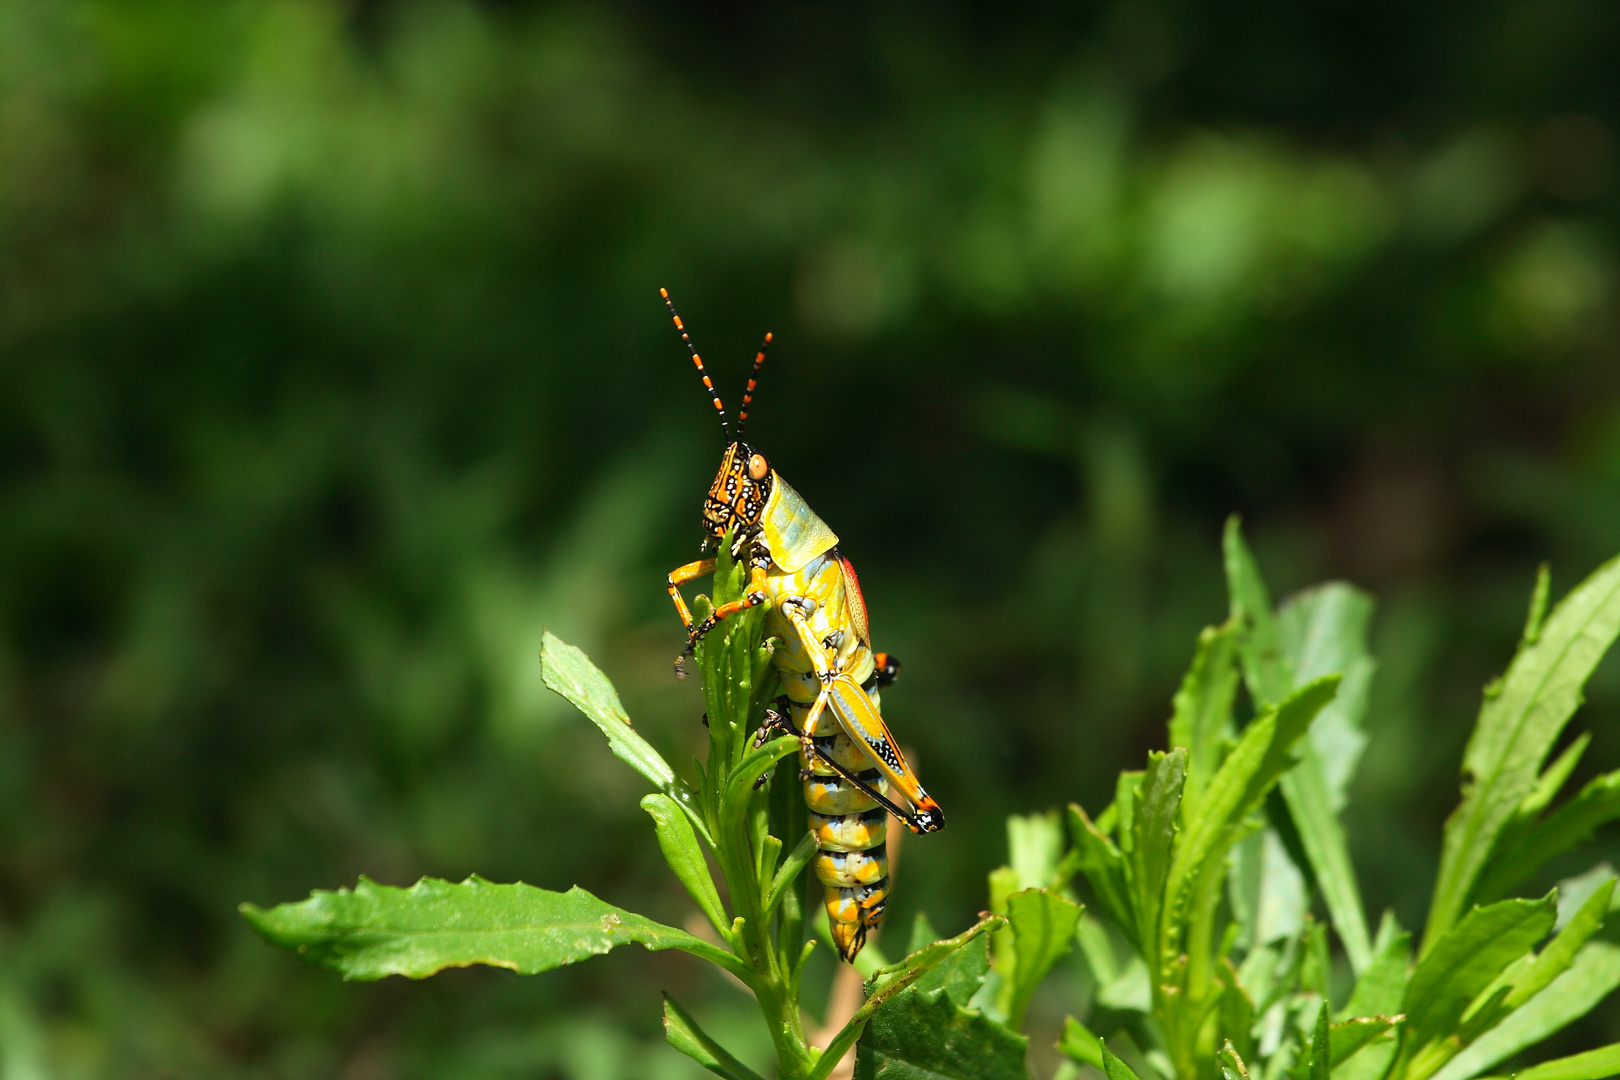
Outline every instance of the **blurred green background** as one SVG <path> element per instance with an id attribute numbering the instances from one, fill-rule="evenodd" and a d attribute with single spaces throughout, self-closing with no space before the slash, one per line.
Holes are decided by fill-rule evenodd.
<path id="1" fill-rule="evenodd" d="M 1237 510 L 1279 592 L 1336 575 L 1376 592 L 1378 674 L 1349 833 L 1369 906 L 1419 925 L 1479 688 L 1512 654 L 1536 563 L 1552 559 L 1556 595 L 1620 547 L 1620 340 L 1616 324 L 1620 7 L 1576 0 L 1387 3 L 793 4 L 751 8 L 444 2 L 0 2 L 0 1075 L 6 1080 L 91 1077 L 690 1077 L 696 1068 L 661 1043 L 659 990 L 671 990 L 747 1058 L 764 1049 L 750 1001 L 688 959 L 632 950 L 531 980 L 487 970 L 362 986 L 306 969 L 252 937 L 234 905 L 288 900 L 365 875 L 403 885 L 423 874 L 572 885 L 678 924 L 691 906 L 662 866 L 633 776 L 538 678 L 542 627 L 586 649 L 617 683 L 640 728 L 677 763 L 702 746 L 699 691 L 669 671 L 681 638 L 661 576 L 695 552 L 699 499 L 719 459 L 717 425 L 655 291 L 668 285 L 723 391 L 734 398 L 763 330 L 776 332 L 750 435 L 838 533 L 862 575 L 879 645 L 906 661 L 885 712 L 949 814 L 949 830 L 905 845 L 891 919 L 957 929 L 984 904 L 984 873 L 1004 860 L 1003 816 L 1077 799 L 1094 809 L 1162 737 L 1169 699 L 1200 627 L 1225 617 L 1218 529 Z M 1620 764 L 1620 665 L 1605 664 L 1590 688 L 1586 774 Z M 1613 1002 L 1570 1036 L 1572 1050 L 1620 1037 Z"/>

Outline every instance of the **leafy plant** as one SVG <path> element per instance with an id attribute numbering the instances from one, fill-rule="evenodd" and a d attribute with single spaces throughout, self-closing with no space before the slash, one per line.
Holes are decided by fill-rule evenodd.
<path id="1" fill-rule="evenodd" d="M 1464 758 L 1462 802 L 1446 824 L 1441 868 L 1421 945 L 1387 913 L 1370 934 L 1340 818 L 1359 752 L 1373 662 L 1365 646 L 1371 600 L 1343 582 L 1307 589 L 1275 608 L 1234 518 L 1224 536 L 1230 617 L 1200 634 L 1190 668 L 1172 702 L 1168 749 L 1119 777 L 1112 802 L 1094 816 L 1080 807 L 1008 820 L 1009 863 L 989 873 L 990 912 L 962 934 L 942 941 L 920 916 L 905 960 L 885 966 L 875 946 L 862 955 L 866 1000 L 823 1050 L 809 1044 L 801 1023 L 800 981 L 815 942 L 806 931 L 806 867 L 814 853 L 796 783 L 795 739 L 757 737 L 776 680 L 759 610 L 731 619 L 697 650 L 708 711 L 709 755 L 689 784 L 634 730 L 608 680 L 577 650 L 547 635 L 542 655 L 545 681 L 601 728 L 612 750 L 656 789 L 642 800 L 667 863 L 714 928 L 712 941 L 610 905 L 577 887 L 561 893 L 526 885 L 424 880 L 405 890 L 371 883 L 245 914 L 265 937 L 349 978 L 424 977 L 446 967 L 480 963 L 537 973 L 630 943 L 683 950 L 729 971 L 755 995 L 774 1044 L 779 1077 L 822 1080 L 854 1045 L 856 1080 L 1017 1080 L 1026 1076 L 1024 1018 L 1041 984 L 1077 945 L 1093 984 L 1089 1002 L 1068 1018 L 1058 1047 L 1071 1060 L 1062 1073 L 1090 1066 L 1113 1080 L 1470 1080 L 1577 1020 L 1620 983 L 1620 948 L 1601 933 L 1617 898 L 1614 875 L 1601 866 L 1538 898 L 1510 895 L 1547 862 L 1620 814 L 1620 771 L 1601 776 L 1553 807 L 1590 739 L 1583 734 L 1547 763 L 1593 669 L 1620 632 L 1620 558 L 1603 565 L 1548 613 L 1548 572 L 1540 571 L 1521 645 L 1505 676 L 1491 684 Z M 735 1080 L 756 1075 L 712 1039 L 674 1000 L 665 1000 L 667 1041 L 717 1074 Z M 1620 1044 L 1536 1066 L 1517 1075 L 1538 1080 L 1596 1080 L 1620 1070 Z M 741 594 L 743 571 L 722 557 L 715 579 L 719 602 Z M 1335 986 L 1330 927 L 1349 971 L 1348 992 Z M 1253 712 L 1238 722 L 1240 686 Z M 1097 915 L 1075 896 L 1082 881 Z M 721 873 L 728 907 L 709 867 Z"/>
<path id="2" fill-rule="evenodd" d="M 1064 827 L 1056 813 L 1009 820 L 1010 864 L 989 874 L 991 907 L 1010 921 L 993 935 L 995 963 L 980 1000 L 990 1018 L 1016 1029 L 1039 979 L 1076 942 L 1095 984 L 1089 1007 L 1068 1018 L 1058 1048 L 1074 1062 L 1063 1073 L 1088 1065 L 1112 1079 L 1170 1077 L 1180 1080 L 1463 1080 L 1483 1074 L 1579 1018 L 1620 983 L 1620 948 L 1601 935 L 1616 898 L 1614 874 L 1602 865 L 1538 898 L 1510 895 L 1546 863 L 1620 814 L 1620 771 L 1597 777 L 1557 808 L 1552 806 L 1589 741 L 1583 734 L 1547 765 L 1547 758 L 1581 699 L 1581 687 L 1620 631 L 1620 558 L 1604 564 L 1548 613 L 1548 571 L 1539 574 L 1521 644 L 1505 675 L 1490 685 L 1463 760 L 1462 802 L 1446 824 L 1441 866 L 1421 945 L 1386 912 L 1375 935 L 1368 933 L 1339 815 L 1364 737 L 1361 727 L 1373 665 L 1365 647 L 1371 601 L 1342 582 L 1305 590 L 1275 609 L 1234 518 L 1224 537 L 1231 617 L 1203 632 L 1171 712 L 1168 752 L 1150 752 L 1145 770 L 1121 774 L 1113 801 L 1095 816 L 1071 804 Z M 1620 1072 L 1619 1044 L 1532 1067 L 1516 1075 L 1541 1080 L 1595 1080 Z M 1335 987 L 1330 926 L 1352 977 L 1347 994 Z M 1101 917 L 1095 918 L 1071 901 L 1075 882 L 1083 881 Z M 1246 723 L 1234 718 L 1240 683 L 1254 708 Z M 1313 918 L 1313 895 L 1328 919 Z"/>
<path id="3" fill-rule="evenodd" d="M 777 685 L 770 641 L 764 640 L 762 608 L 729 619 L 698 646 L 696 660 L 704 682 L 710 750 L 693 784 L 682 779 L 631 724 L 610 681 L 579 651 L 547 633 L 541 655 L 545 684 L 578 707 L 606 736 L 610 749 L 656 789 L 642 800 L 668 865 L 714 928 L 712 941 L 609 904 L 576 886 L 562 893 L 523 884 L 494 884 L 476 876 L 458 884 L 428 878 L 405 890 L 362 879 L 355 888 L 316 892 L 307 900 L 263 910 L 245 903 L 240 910 L 264 938 L 349 979 L 424 978 L 449 967 L 487 964 L 529 975 L 576 962 L 634 941 L 650 950 L 677 949 L 711 962 L 737 978 L 756 997 L 776 1051 L 778 1077 L 817 1080 L 827 1076 L 880 1012 L 888 1007 L 878 1030 L 904 1054 L 914 1028 L 904 1017 L 919 1010 L 930 1017 L 966 1001 L 985 974 L 987 959 L 975 960 L 971 944 L 1005 921 L 990 914 L 956 937 L 938 941 L 928 932 L 901 962 L 868 971 L 865 1002 L 823 1050 L 809 1044 L 801 1022 L 800 981 L 816 941 L 806 935 L 804 870 L 815 852 L 797 782 L 797 739 L 755 737 Z M 679 1004 L 666 997 L 664 1024 L 669 1043 L 723 1078 L 757 1080 L 756 1075 L 704 1032 Z M 724 544 L 715 576 L 716 601 L 723 603 L 742 595 L 745 567 L 731 564 Z M 1023 1040 L 981 1052 L 1022 1066 Z M 698 597 L 693 610 L 700 620 L 713 608 L 708 598 Z M 723 902 L 709 861 L 719 868 L 730 903 Z M 969 1030 L 963 1046 L 982 1042 Z"/>

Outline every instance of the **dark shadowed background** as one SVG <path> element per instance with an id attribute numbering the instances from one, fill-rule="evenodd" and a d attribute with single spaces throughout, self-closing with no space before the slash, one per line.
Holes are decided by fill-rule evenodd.
<path id="1" fill-rule="evenodd" d="M 862 575 L 878 645 L 906 662 L 884 710 L 950 817 L 945 833 L 905 845 L 891 917 L 956 930 L 985 903 L 984 873 L 1005 860 L 1004 815 L 1078 800 L 1095 810 L 1155 746 L 1198 628 L 1225 618 L 1219 528 L 1237 510 L 1278 592 L 1341 576 L 1375 592 L 1378 672 L 1348 832 L 1369 907 L 1419 926 L 1479 689 L 1511 656 L 1538 561 L 1552 560 L 1555 596 L 1620 547 L 1620 330 L 1616 324 L 1620 8 L 1599 2 L 1089 4 L 704 7 L 424 2 L 71 3 L 0 1 L 0 1070 L 6 1080 L 111 1077 L 692 1077 L 696 1067 L 661 1044 L 659 990 L 677 991 L 724 1042 L 763 1049 L 750 1001 L 687 958 L 632 950 L 531 979 L 480 969 L 415 983 L 344 984 L 262 944 L 234 911 L 369 877 L 399 885 L 425 874 L 571 885 L 678 924 L 691 906 L 661 864 L 634 776 L 541 680 L 536 655 L 543 627 L 586 649 L 617 683 L 638 726 L 677 763 L 702 746 L 699 691 L 669 671 L 681 638 L 661 575 L 692 555 L 721 436 L 656 290 L 668 285 L 723 391 L 735 398 L 761 333 L 776 332 L 750 436 L 838 533 Z M 1620 765 L 1620 665 L 1606 663 L 1589 689 L 1587 775 Z M 1569 1051 L 1620 1038 L 1613 1002 L 1568 1036 Z"/>

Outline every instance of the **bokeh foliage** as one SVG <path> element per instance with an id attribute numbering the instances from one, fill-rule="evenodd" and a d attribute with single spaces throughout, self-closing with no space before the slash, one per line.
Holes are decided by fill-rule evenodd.
<path id="1" fill-rule="evenodd" d="M 1222 614 L 1219 523 L 1238 509 L 1278 591 L 1337 575 L 1375 593 L 1374 676 L 1349 841 L 1368 909 L 1419 922 L 1478 689 L 1518 638 L 1529 569 L 1550 557 L 1558 593 L 1613 551 L 1620 528 L 1620 384 L 1615 317 L 1620 12 L 1578 0 L 1410 6 L 1132 3 L 991 9 L 801 5 L 735 13 L 638 5 L 5 2 L 0 22 L 0 1061 L 9 1076 L 688 1076 L 656 1026 L 659 989 L 676 992 L 728 1046 L 746 1046 L 744 1002 L 661 955 L 622 955 L 533 979 L 470 971 L 422 985 L 342 986 L 262 948 L 233 913 L 363 874 L 396 885 L 426 874 L 585 887 L 679 925 L 691 904 L 663 875 L 628 778 L 542 684 L 535 654 L 547 626 L 603 664 L 647 735 L 677 761 L 703 744 L 698 690 L 668 676 L 679 636 L 660 576 L 695 548 L 697 503 L 720 441 L 655 292 L 669 286 L 725 390 L 767 327 L 778 336 L 750 433 L 835 530 L 862 573 L 879 643 L 907 664 L 884 709 L 950 815 L 950 830 L 906 847 L 892 918 L 965 926 L 1002 851 L 1003 817 L 1071 800 L 1103 806 L 1112 777 L 1156 746 L 1193 635 Z M 1620 761 L 1620 679 L 1612 662 L 1588 686 L 1592 744 L 1572 785 Z M 1620 1037 L 1613 1009 L 1571 1034 L 1567 1052 Z"/>

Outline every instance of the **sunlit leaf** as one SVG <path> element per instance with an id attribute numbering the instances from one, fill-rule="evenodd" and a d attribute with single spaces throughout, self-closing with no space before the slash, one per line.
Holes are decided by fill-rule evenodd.
<path id="1" fill-rule="evenodd" d="M 688 818 L 670 796 L 656 793 L 645 796 L 640 804 L 654 819 L 657 838 L 667 863 L 710 921 L 723 936 L 729 932 L 730 921 L 726 916 L 718 892 L 696 834 Z"/>
<path id="2" fill-rule="evenodd" d="M 1620 1074 L 1620 1042 L 1602 1048 L 1542 1063 L 1519 1071 L 1513 1074 L 1512 1080 L 1606 1080 Z M 1489 1078 L 1489 1080 L 1505 1080 L 1505 1078 Z"/>
<path id="3" fill-rule="evenodd" d="M 1511 1010 L 1533 998 L 1570 967 L 1578 953 L 1601 927 L 1608 913 L 1615 886 L 1615 878 L 1610 878 L 1594 890 L 1566 925 L 1515 981 L 1504 1003 Z"/>
<path id="4" fill-rule="evenodd" d="M 1481 712 L 1464 754 L 1464 796 L 1446 824 L 1441 863 L 1421 952 L 1427 954 L 1455 922 L 1494 850 L 1499 834 L 1537 785 L 1543 761 L 1581 700 L 1582 687 L 1620 631 L 1620 560 L 1620 556 L 1603 564 L 1559 603 L 1515 656 L 1504 676 L 1487 688 Z"/>
<path id="5" fill-rule="evenodd" d="M 1309 1080 L 1329 1080 L 1332 1061 L 1328 1004 L 1324 1001 L 1319 1008 L 1310 1049 L 1308 1073 Z"/>
<path id="6" fill-rule="evenodd" d="M 1219 764 L 1223 741 L 1232 738 L 1232 707 L 1240 676 L 1236 664 L 1236 636 L 1233 625 L 1229 623 L 1220 627 L 1207 627 L 1201 632 L 1193 661 L 1174 698 L 1169 731 L 1169 746 L 1186 748 L 1189 752 L 1183 796 L 1190 809 L 1196 808 L 1201 791 Z"/>
<path id="7" fill-rule="evenodd" d="M 1309 738 L 1300 744 L 1297 764 L 1279 783 L 1279 791 L 1354 971 L 1362 971 L 1373 958 L 1363 908 L 1345 836 L 1337 816 L 1344 803 L 1346 789 L 1367 738 L 1360 728 L 1373 666 L 1365 643 L 1373 603 L 1363 592 L 1343 583 L 1329 583 L 1291 597 L 1274 616 L 1270 610 L 1268 593 L 1236 518 L 1229 519 L 1223 543 L 1233 619 L 1240 627 L 1245 676 L 1252 696 L 1261 704 L 1274 704 L 1314 678 L 1338 672 L 1343 678 L 1337 697 L 1313 720 Z"/>
<path id="8" fill-rule="evenodd" d="M 1107 1046 L 1103 1045 L 1101 1049 L 1101 1055 L 1103 1059 L 1103 1071 L 1108 1080 L 1139 1080 L 1134 1071 L 1114 1054 Z"/>
<path id="9" fill-rule="evenodd" d="M 1028 1080 L 1024 1062 L 1028 1040 L 978 1011 L 961 1007 L 944 990 L 922 991 L 914 987 L 903 991 L 873 1016 L 857 1047 L 855 1080 Z"/>
<path id="10" fill-rule="evenodd" d="M 1557 809 L 1523 831 L 1510 843 L 1494 853 L 1471 896 L 1476 901 L 1486 901 L 1500 897 L 1530 877 L 1550 859 L 1573 848 L 1590 837 L 1597 828 L 1620 817 L 1620 769 L 1591 779 L 1578 793 Z"/>
<path id="11" fill-rule="evenodd" d="M 548 687 L 568 700 L 597 725 L 607 738 L 611 751 L 650 781 L 658 791 L 673 799 L 688 816 L 694 827 L 711 842 L 696 794 L 679 778 L 661 755 L 635 731 L 611 682 L 590 661 L 582 651 L 558 639 L 548 631 L 544 635 L 540 658 L 544 682 Z"/>
<path id="12" fill-rule="evenodd" d="M 267 910 L 245 903 L 240 910 L 259 933 L 274 944 L 294 951 L 309 963 L 339 971 L 346 979 L 371 980 L 395 974 L 421 979 L 446 968 L 483 964 L 531 974 L 570 964 L 634 941 L 651 950 L 678 948 L 739 972 L 737 958 L 690 934 L 605 903 L 577 886 L 562 894 L 524 884 L 495 884 L 474 876 L 459 885 L 426 877 L 408 889 L 380 885 L 363 878 L 353 890 L 317 891 L 306 901 L 282 904 Z"/>
<path id="13" fill-rule="evenodd" d="M 1198 812 L 1184 823 L 1167 876 L 1165 902 L 1171 909 L 1165 918 L 1168 926 L 1177 925 L 1188 904 L 1193 881 L 1207 859 L 1224 859 L 1234 842 L 1241 837 L 1244 818 L 1258 809 L 1268 791 L 1294 762 L 1293 749 L 1318 711 L 1334 696 L 1339 677 L 1328 676 L 1304 686 L 1280 704 L 1261 713 L 1244 730 L 1238 742 L 1205 789 Z"/>
<path id="14" fill-rule="evenodd" d="M 1413 973 L 1403 1003 L 1408 1029 L 1418 1043 L 1449 1034 L 1468 1006 L 1509 965 L 1530 951 L 1552 928 L 1556 918 L 1556 895 L 1551 894 L 1539 900 L 1508 900 L 1471 911 L 1421 958 Z"/>
<path id="15" fill-rule="evenodd" d="M 1055 1048 L 1075 1061 L 1103 1071 L 1105 1065 L 1101 1040 L 1072 1015 L 1065 1018 L 1063 1032 Z"/>
<path id="16" fill-rule="evenodd" d="M 1097 900 L 1115 927 L 1131 941 L 1140 947 L 1129 884 L 1126 879 L 1124 857 L 1112 840 L 1096 825 L 1078 804 L 1070 804 L 1067 811 L 1069 830 L 1080 873 L 1086 878 Z"/>
<path id="17" fill-rule="evenodd" d="M 1050 890 L 1032 889 L 1015 893 L 1008 897 L 1006 911 L 1013 944 L 1014 962 L 1010 973 L 1004 973 L 1001 1008 L 1013 1030 L 1021 1027 L 1024 1012 L 1033 993 L 1058 961 L 1072 950 L 1075 942 L 1075 931 L 1083 910 L 1081 906 Z"/>
<path id="18" fill-rule="evenodd" d="M 1006 1037 L 1017 1041 L 1021 1069 L 1023 1039 L 981 1013 L 958 1006 L 947 987 L 924 991 L 913 986 L 927 973 L 976 940 L 1005 923 L 1001 916 L 987 916 L 958 936 L 933 943 L 873 975 L 866 983 L 866 1001 L 829 1044 L 811 1075 L 811 1080 L 823 1079 L 858 1038 L 862 1048 L 857 1057 L 857 1075 L 908 1077 L 929 1075 L 925 1072 L 877 1072 L 872 1070 L 923 1068 L 929 1062 L 951 1060 L 939 1057 L 940 1047 L 929 1048 L 930 1039 L 949 1041 L 967 1060 L 984 1064 L 986 1078 L 1001 1075 L 993 1070 L 1006 1049 Z M 875 1040 L 868 1049 L 866 1034 Z"/>
<path id="19" fill-rule="evenodd" d="M 728 1080 L 762 1080 L 757 1074 L 745 1066 L 704 1032 L 692 1017 L 671 998 L 666 995 L 664 1001 L 664 1023 L 669 1044 L 695 1060 L 708 1070 Z"/>
<path id="20" fill-rule="evenodd" d="M 1160 917 L 1178 824 L 1188 753 L 1183 747 L 1175 747 L 1168 753 L 1151 753 L 1137 799 L 1130 830 L 1132 842 L 1126 857 L 1127 875 L 1145 957 L 1152 965 L 1158 962 Z"/>
<path id="21" fill-rule="evenodd" d="M 1547 1038 L 1589 1012 L 1620 984 L 1620 947 L 1601 940 L 1593 940 L 1580 950 L 1571 966 L 1546 988 L 1473 1042 L 1435 1074 L 1432 1080 L 1467 1080 Z"/>

